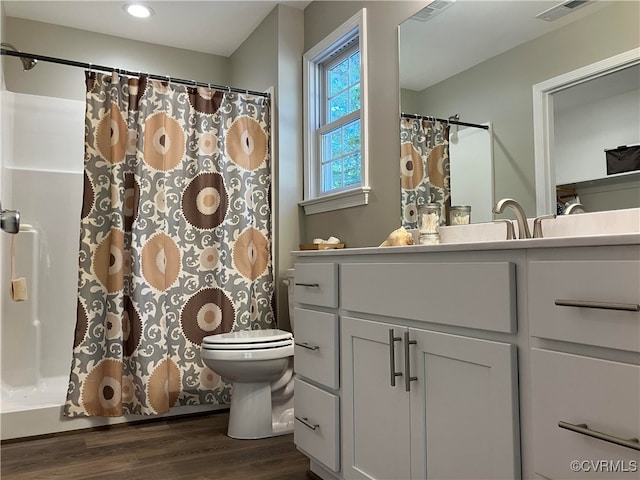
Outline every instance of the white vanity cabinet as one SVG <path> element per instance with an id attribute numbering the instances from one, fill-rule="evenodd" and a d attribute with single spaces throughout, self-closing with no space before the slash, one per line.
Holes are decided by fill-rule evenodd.
<path id="1" fill-rule="evenodd" d="M 605 248 L 553 249 L 530 252 L 528 271 L 528 296 L 530 331 L 532 335 L 531 362 L 534 448 L 533 461 L 535 474 L 551 479 L 580 478 L 606 479 L 640 478 L 640 369 L 639 361 L 640 343 L 640 250 L 637 246 Z"/>
<path id="2" fill-rule="evenodd" d="M 343 459 L 343 477 L 349 479 L 502 478 L 511 479 L 520 477 L 516 346 L 509 343 L 475 338 L 479 332 L 468 330 L 462 335 L 434 331 L 439 326 L 461 326 L 490 331 L 514 332 L 515 328 L 515 265 L 508 261 L 453 261 L 453 257 L 439 256 L 440 261 L 364 263 L 347 262 L 341 265 L 341 309 L 350 314 L 341 316 L 341 341 Z M 426 321 L 431 327 L 421 328 Z"/>
<path id="3" fill-rule="evenodd" d="M 516 380 L 516 348 L 509 344 L 347 317 L 342 317 L 343 370 L 344 386 L 342 397 L 344 448 L 343 476 L 348 479 L 414 479 L 471 478 L 512 479 L 520 477 Z"/>
<path id="4" fill-rule="evenodd" d="M 294 407 L 295 415 L 294 440 L 298 448 L 333 472 L 340 470 L 340 409 L 338 392 L 339 386 L 339 356 L 338 317 L 336 310 L 338 303 L 338 264 L 334 262 L 309 264 L 296 264 L 294 282 L 294 298 L 297 305 L 294 310 L 294 336 L 295 340 L 294 355 L 295 384 Z"/>
<path id="5" fill-rule="evenodd" d="M 362 479 L 372 480 L 449 479 L 566 479 L 640 478 L 640 457 L 635 438 L 640 438 L 640 290 L 640 235 L 630 235 L 519 240 L 471 244 L 379 248 L 296 254 L 296 279 L 300 270 L 310 284 L 308 272 L 335 269 L 335 289 L 320 287 L 330 298 L 319 292 L 295 300 L 302 319 L 302 332 L 296 327 L 296 340 L 318 350 L 296 347 L 296 360 L 302 395 L 296 390 L 296 414 L 311 419 L 310 406 L 324 418 L 309 422 L 315 430 L 296 421 L 296 445 L 311 458 L 310 470 L 325 480 Z M 338 364 L 321 358 L 321 351 Z M 334 348 L 323 346 L 334 338 Z"/>

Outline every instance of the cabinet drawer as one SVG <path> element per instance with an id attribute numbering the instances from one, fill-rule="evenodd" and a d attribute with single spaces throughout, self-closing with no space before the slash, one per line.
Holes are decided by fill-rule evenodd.
<path id="1" fill-rule="evenodd" d="M 296 373 L 335 390 L 339 389 L 338 358 L 339 347 L 338 330 L 338 315 L 298 308 L 294 309 L 295 341 L 294 366 Z"/>
<path id="2" fill-rule="evenodd" d="M 299 263 L 295 263 L 294 294 L 294 301 L 300 303 L 335 308 L 338 306 L 338 265 L 334 263 L 315 263 L 311 264 Z"/>
<path id="3" fill-rule="evenodd" d="M 640 261 L 609 261 L 587 260 L 585 261 L 533 261 L 529 263 L 528 272 L 529 285 L 528 289 L 529 329 L 532 336 L 639 352 L 640 348 L 640 312 L 619 310 L 612 308 L 632 307 L 640 303 Z M 556 305 L 556 301 L 568 300 L 572 302 L 598 302 L 613 309 L 609 309 Z"/>
<path id="4" fill-rule="evenodd" d="M 294 440 L 297 447 L 306 454 L 314 458 L 335 472 L 339 471 L 340 467 L 339 452 L 340 448 L 339 433 L 339 404 L 338 397 L 309 384 L 296 377 L 295 381 L 294 408 L 295 415 Z"/>
<path id="5" fill-rule="evenodd" d="M 348 264 L 341 267 L 341 285 L 342 307 L 351 311 L 377 314 L 458 326 L 511 333 L 516 331 L 515 280 L 515 265 L 508 262 L 467 262 L 463 263 L 383 264 Z"/>
<path id="6" fill-rule="evenodd" d="M 558 427 L 560 421 L 576 425 L 586 424 L 589 429 L 624 439 L 640 438 L 640 366 L 539 349 L 532 349 L 532 394 L 534 438 L 534 471 L 548 479 L 571 478 L 638 478 L 640 466 L 640 451 L 631 449 Z M 590 463 L 580 463 L 577 472 L 572 471 L 571 464 L 574 460 L 579 462 L 604 461 L 609 463 L 599 467 Z"/>

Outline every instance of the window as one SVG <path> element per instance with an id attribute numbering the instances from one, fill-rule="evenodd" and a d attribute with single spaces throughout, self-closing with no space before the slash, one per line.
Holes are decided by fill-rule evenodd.
<path id="1" fill-rule="evenodd" d="M 365 26 L 365 10 L 363 9 L 312 49 L 304 55 L 305 125 L 305 199 L 302 203 L 307 214 L 316 213 L 359 205 L 367 204 L 369 191 L 366 140 L 366 70 L 362 59 L 366 58 Z"/>

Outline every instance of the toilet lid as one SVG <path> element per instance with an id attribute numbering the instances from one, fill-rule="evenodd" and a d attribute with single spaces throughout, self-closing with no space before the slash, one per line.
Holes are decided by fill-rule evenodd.
<path id="1" fill-rule="evenodd" d="M 287 346 L 293 344 L 293 337 L 291 333 L 281 330 L 273 329 L 267 330 L 253 330 L 233 332 L 204 337 L 202 344 L 202 348 L 208 349 L 241 350 L 258 349 L 277 348 Z"/>

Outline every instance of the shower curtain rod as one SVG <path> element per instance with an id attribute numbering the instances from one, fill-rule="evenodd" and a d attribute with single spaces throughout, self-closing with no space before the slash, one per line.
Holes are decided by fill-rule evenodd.
<path id="1" fill-rule="evenodd" d="M 93 70 L 107 72 L 116 72 L 119 74 L 129 76 L 138 76 L 143 73 L 139 71 L 133 71 L 87 63 L 80 62 L 19 51 L 11 51 L 1 47 L 0 55 L 6 55 L 31 59 L 47 62 L 82 68 L 89 70 Z M 263 97 L 270 98 L 270 94 L 265 92 L 260 92 L 200 82 L 159 75 L 144 73 L 148 78 L 156 80 L 163 80 L 185 85 L 205 87 L 239 93 L 245 93 Z"/>
<path id="2" fill-rule="evenodd" d="M 419 115 L 415 114 L 401 113 L 401 117 L 418 119 L 429 120 L 433 120 L 458 125 L 476 128 L 482 129 L 489 130 L 489 126 L 470 123 L 464 122 L 457 120 L 444 119 L 431 116 L 427 116 Z"/>

